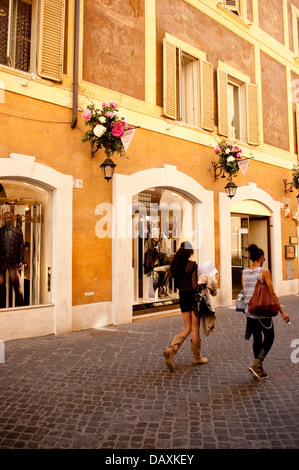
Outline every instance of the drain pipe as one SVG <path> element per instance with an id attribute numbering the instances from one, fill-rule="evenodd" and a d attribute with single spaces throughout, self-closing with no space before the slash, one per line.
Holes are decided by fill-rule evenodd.
<path id="1" fill-rule="evenodd" d="M 76 127 L 78 118 L 78 99 L 79 77 L 79 41 L 80 19 L 80 0 L 75 0 L 75 20 L 74 43 L 74 57 L 73 80 L 73 92 L 72 119 L 71 128 L 73 129 Z"/>

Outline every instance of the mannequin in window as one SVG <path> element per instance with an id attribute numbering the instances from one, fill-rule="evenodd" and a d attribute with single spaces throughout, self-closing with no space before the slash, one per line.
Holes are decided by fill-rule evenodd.
<path id="1" fill-rule="evenodd" d="M 24 300 L 20 285 L 19 269 L 24 262 L 24 243 L 22 230 L 13 226 L 12 216 L 10 212 L 6 212 L 4 215 L 4 224 L 0 229 L 0 308 L 6 308 L 6 293 L 5 282 L 6 272 L 8 269 L 11 283 L 15 293 L 15 306 L 20 306 L 24 305 Z"/>

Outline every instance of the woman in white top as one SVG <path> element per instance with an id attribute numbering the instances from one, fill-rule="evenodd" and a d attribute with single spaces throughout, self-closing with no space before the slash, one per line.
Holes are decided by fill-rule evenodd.
<path id="1" fill-rule="evenodd" d="M 245 316 L 247 317 L 246 340 L 253 334 L 253 348 L 254 360 L 250 366 L 249 369 L 253 376 L 257 377 L 260 381 L 270 377 L 264 370 L 262 366 L 263 361 L 273 345 L 274 337 L 274 325 L 271 317 L 256 316 L 248 311 L 248 304 L 254 292 L 257 280 L 265 282 L 274 296 L 275 296 L 279 306 L 279 310 L 285 322 L 288 323 L 290 320 L 288 315 L 284 313 L 275 293 L 272 282 L 270 271 L 262 267 L 265 260 L 263 250 L 259 248 L 255 244 L 251 244 L 248 248 L 250 259 L 254 263 L 250 267 L 243 270 L 242 275 L 242 283 L 245 300 Z"/>

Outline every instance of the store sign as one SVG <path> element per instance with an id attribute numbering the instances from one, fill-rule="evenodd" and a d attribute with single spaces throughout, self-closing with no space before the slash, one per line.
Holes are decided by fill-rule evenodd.
<path id="1" fill-rule="evenodd" d="M 30 213 L 26 214 L 17 214 L 9 213 L 9 222 L 13 224 L 16 223 L 25 223 L 23 222 L 30 223 L 44 223 L 44 217 L 42 214 L 36 215 L 31 215 Z M 5 223 L 7 220 L 7 213 L 3 213 L 5 214 L 0 214 L 0 223 Z"/>

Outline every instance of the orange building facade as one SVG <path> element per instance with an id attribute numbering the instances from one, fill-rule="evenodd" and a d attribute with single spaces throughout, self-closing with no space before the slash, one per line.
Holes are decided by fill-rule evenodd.
<path id="1" fill-rule="evenodd" d="M 275 0 L 270 3 L 265 0 L 214 1 L 184 0 L 131 0 L 126 2 L 97 0 L 2 0 L 0 4 L 1 49 L 0 54 L 0 191 L 3 255 L 1 279 L 0 339 L 6 340 L 51 334 L 58 334 L 115 324 L 127 323 L 141 318 L 178 312 L 178 294 L 167 274 L 167 267 L 180 242 L 187 239 L 193 243 L 198 265 L 210 261 L 216 266 L 218 285 L 217 306 L 232 306 L 240 287 L 241 270 L 249 263 L 246 250 L 249 243 L 256 243 L 264 249 L 277 295 L 298 294 L 298 212 L 297 191 L 292 184 L 292 167 L 298 163 L 299 37 L 299 0 Z M 81 142 L 87 128 L 80 114 L 91 102 L 99 109 L 104 101 L 116 101 L 121 115 L 136 129 L 125 159 L 114 154 L 115 174 L 107 184 L 99 167 L 106 157 L 102 148 L 91 158 L 90 142 Z M 222 175 L 213 149 L 221 138 L 238 145 L 249 164 L 246 172 L 239 171 L 233 181 L 237 186 L 236 195 L 230 199 L 225 192 L 226 179 Z M 23 235 L 16 262 L 7 262 L 8 246 L 13 247 L 16 233 Z"/>

